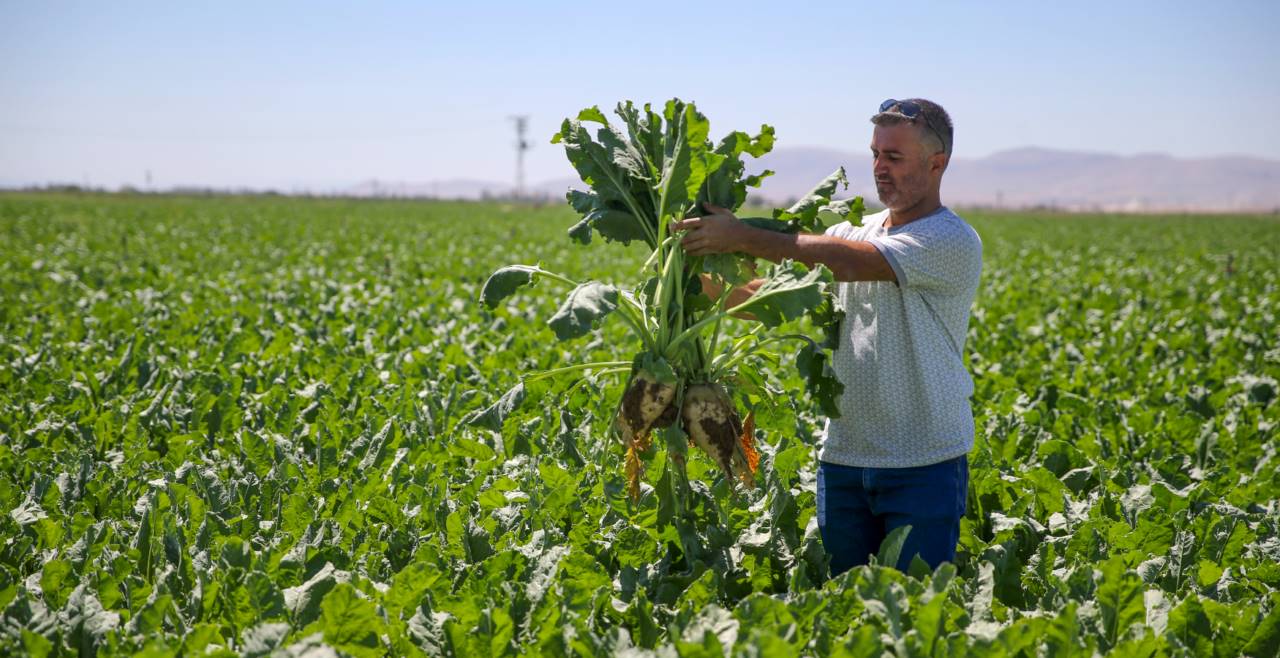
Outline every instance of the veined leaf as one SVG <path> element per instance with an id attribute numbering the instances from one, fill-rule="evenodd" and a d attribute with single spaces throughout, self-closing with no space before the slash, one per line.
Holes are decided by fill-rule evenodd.
<path id="1" fill-rule="evenodd" d="M 604 208 L 622 209 L 648 222 L 653 221 L 655 225 L 645 228 L 646 238 L 651 247 L 656 246 L 656 217 L 645 184 L 633 179 L 628 172 L 638 170 L 640 164 L 635 162 L 634 153 L 617 150 L 621 145 L 614 143 L 614 152 L 592 139 L 591 134 L 576 121 L 566 120 L 553 142 L 563 143 L 570 161 L 582 179 L 599 198 Z M 602 134 L 614 134 L 604 128 Z M 618 161 L 624 164 L 619 168 Z"/>
<path id="2" fill-rule="evenodd" d="M 813 308 L 820 306 L 824 300 L 823 294 L 826 286 L 831 280 L 831 272 L 821 265 L 811 269 L 796 261 L 784 261 L 771 267 L 765 276 L 765 280 L 752 297 L 734 309 L 734 313 L 750 313 L 767 327 L 775 327 L 785 322 L 799 318 Z"/>
<path id="3" fill-rule="evenodd" d="M 865 211 L 864 201 L 861 196 L 845 199 L 832 201 L 821 209 L 838 215 L 855 226 L 860 224 Z"/>
<path id="4" fill-rule="evenodd" d="M 649 104 L 643 105 L 643 110 L 630 101 L 617 104 L 616 112 L 628 127 L 629 138 L 632 145 L 643 157 L 649 168 L 649 180 L 657 180 L 662 169 L 664 154 L 663 150 L 664 132 L 662 115 L 654 112 Z"/>
<path id="5" fill-rule="evenodd" d="M 296 627 L 302 627 L 310 623 L 320 615 L 323 598 L 340 582 L 345 582 L 348 576 L 338 573 L 331 563 L 327 563 L 316 574 L 299 586 L 288 588 L 283 592 L 284 602 Z"/>
<path id="6" fill-rule="evenodd" d="M 609 241 L 628 245 L 633 241 L 647 241 L 649 237 L 642 220 L 623 208 L 612 208 L 607 206 L 598 195 L 572 190 L 567 195 L 570 205 L 583 216 L 582 220 L 569 229 L 570 237 L 581 244 L 589 244 L 593 230 Z"/>
<path id="7" fill-rule="evenodd" d="M 341 583 L 336 586 L 325 596 L 321 606 L 321 616 L 319 621 L 323 629 L 325 641 L 342 650 L 356 656 L 380 656 L 385 654 L 378 635 L 382 624 L 372 603 L 359 597 L 354 587 L 347 583 Z"/>
<path id="8" fill-rule="evenodd" d="M 1273 605 L 1272 609 L 1256 627 L 1253 634 L 1242 650 L 1244 654 L 1252 656 L 1280 655 L 1280 606 Z"/>
<path id="9" fill-rule="evenodd" d="M 1131 625 L 1145 622 L 1146 614 L 1142 581 L 1136 574 L 1127 570 L 1121 558 L 1113 558 L 1101 564 L 1101 579 L 1098 584 L 1096 597 L 1102 617 L 1104 638 L 1109 646 L 1114 646 L 1126 633 Z"/>
<path id="10" fill-rule="evenodd" d="M 627 175 L 633 184 L 638 181 L 650 181 L 651 173 L 644 156 L 627 138 L 610 125 L 605 126 L 597 131 L 597 140 L 610 156 L 610 162 L 618 169 Z"/>
<path id="11" fill-rule="evenodd" d="M 840 187 L 848 184 L 842 167 L 822 181 L 788 209 L 774 211 L 772 218 L 749 217 L 741 219 L 744 223 L 757 228 L 784 233 L 806 232 L 811 233 L 822 233 L 826 228 L 819 216 L 821 212 L 833 213 L 855 225 L 860 225 L 865 208 L 862 197 L 853 197 L 836 201 L 831 198 Z"/>
<path id="12" fill-rule="evenodd" d="M 511 265 L 499 269 L 489 276 L 482 288 L 480 295 L 482 301 L 490 308 L 495 308 L 500 302 L 516 292 L 519 288 L 531 283 L 533 276 L 533 272 L 538 268 L 522 265 Z"/>
<path id="13" fill-rule="evenodd" d="M 763 179 L 773 172 L 766 171 L 754 176 L 744 176 L 745 164 L 741 157 L 744 153 L 759 158 L 771 150 L 774 142 L 774 131 L 771 126 L 763 125 L 760 134 L 753 138 L 746 133 L 735 131 L 724 138 L 714 149 L 715 165 L 709 167 L 705 183 L 698 197 L 698 203 L 694 210 L 696 214 L 701 214 L 701 204 L 706 202 L 735 211 L 746 201 L 747 187 L 758 187 Z"/>
<path id="14" fill-rule="evenodd" d="M 602 111 L 596 106 L 584 109 L 580 111 L 577 120 L 582 122 L 591 121 L 603 124 L 607 124 L 608 122 L 606 117 Z"/>
<path id="15" fill-rule="evenodd" d="M 571 292 L 548 323 L 561 341 L 579 337 L 588 333 L 596 322 L 617 308 L 619 291 L 612 286 L 594 281 L 590 281 L 581 284 Z"/>
<path id="16" fill-rule="evenodd" d="M 496 431 L 500 431 L 503 423 L 508 416 L 520 407 L 526 396 L 526 390 L 524 382 L 519 382 L 505 393 L 500 399 L 486 409 L 474 413 L 463 419 L 463 423 L 487 428 Z"/>
<path id="17" fill-rule="evenodd" d="M 664 145 L 664 159 L 661 179 L 658 188 L 659 203 L 658 218 L 682 218 L 685 210 L 692 207 L 707 176 L 707 140 L 710 125 L 707 119 L 692 106 L 677 100 L 672 100 L 667 103 L 664 115 L 667 121 Z"/>
<path id="18" fill-rule="evenodd" d="M 70 595 L 65 606 L 58 614 L 58 620 L 68 634 L 69 644 L 82 654 L 92 655 L 105 635 L 119 625 L 120 619 L 119 614 L 105 610 L 101 602 L 86 585 L 82 583 L 75 588 Z"/>
<path id="19" fill-rule="evenodd" d="M 817 215 L 831 203 L 831 199 L 839 187 L 847 187 L 848 183 L 843 166 L 827 177 L 789 208 L 785 210 L 778 210 L 773 213 L 773 219 L 786 223 L 785 233 L 800 231 L 814 233 L 821 233 L 826 229 Z M 833 210 L 852 208 L 855 202 L 848 202 L 836 206 Z"/>
<path id="20" fill-rule="evenodd" d="M 823 414 L 830 418 L 839 418 L 841 414 L 838 402 L 844 390 L 844 384 L 840 382 L 831 364 L 830 353 L 811 340 L 802 346 L 796 358 L 796 364 L 805 380 L 806 389 L 812 399 L 819 404 Z"/>
<path id="21" fill-rule="evenodd" d="M 276 622 L 265 622 L 246 629 L 242 635 L 241 645 L 244 655 L 248 658 L 264 658 L 282 646 L 291 629 L 288 624 Z"/>
<path id="22" fill-rule="evenodd" d="M 497 304 L 512 294 L 521 287 L 530 283 L 535 277 L 552 280 L 563 285 L 576 286 L 577 283 L 563 276 L 536 266 L 520 265 L 510 265 L 495 271 L 486 281 L 482 288 L 480 298 L 491 308 L 495 308 Z"/>
<path id="23" fill-rule="evenodd" d="M 70 592 L 66 585 L 73 581 L 68 578 L 72 572 L 72 566 L 68 561 L 60 559 L 54 559 L 45 563 L 42 568 L 40 579 L 41 590 L 44 595 L 44 600 L 55 609 L 62 608 Z"/>
<path id="24" fill-rule="evenodd" d="M 828 203 L 837 190 L 843 187 L 847 187 L 848 181 L 844 169 L 841 167 L 829 175 L 787 209 L 781 213 L 787 220 L 801 216 L 812 216 L 824 205 Z"/>

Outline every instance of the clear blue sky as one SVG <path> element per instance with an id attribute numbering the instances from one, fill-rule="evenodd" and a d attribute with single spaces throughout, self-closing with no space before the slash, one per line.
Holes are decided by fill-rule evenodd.
<path id="1" fill-rule="evenodd" d="M 371 178 L 400 181 L 463 178 L 509 180 L 513 173 L 511 113 L 529 114 L 536 147 L 528 156 L 531 182 L 571 175 L 560 148 L 547 143 L 562 118 L 592 104 L 608 108 L 621 99 L 661 101 L 673 96 L 695 101 L 712 120 L 713 134 L 772 123 L 782 146 L 812 145 L 864 151 L 869 139 L 868 117 L 883 97 L 924 96 L 946 105 L 957 124 L 956 157 L 973 157 L 1025 145 L 1119 153 L 1162 152 L 1184 157 L 1242 153 L 1280 160 L 1280 2 L 1061 2 L 601 3 L 523 2 L 323 3 L 47 2 L 0 0 L 0 184 L 88 180 L 95 185 L 139 184 L 149 168 L 160 186 L 184 183 L 281 188 L 343 186 Z"/>

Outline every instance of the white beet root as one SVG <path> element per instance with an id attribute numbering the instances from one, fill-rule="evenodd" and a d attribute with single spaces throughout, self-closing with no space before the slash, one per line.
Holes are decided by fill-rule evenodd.
<path id="1" fill-rule="evenodd" d="M 685 392 L 682 411 L 684 426 L 693 443 L 712 459 L 729 478 L 737 480 L 749 488 L 754 487 L 754 453 L 748 454 L 750 437 L 744 435 L 742 423 L 732 401 L 721 386 L 713 384 L 696 384 L 688 387 Z"/>
<path id="2" fill-rule="evenodd" d="M 654 427 L 665 427 L 674 422 L 674 408 L 672 404 L 676 393 L 676 386 L 659 382 L 653 374 L 645 370 L 637 370 L 622 397 L 617 422 L 627 443 L 644 442 Z"/>

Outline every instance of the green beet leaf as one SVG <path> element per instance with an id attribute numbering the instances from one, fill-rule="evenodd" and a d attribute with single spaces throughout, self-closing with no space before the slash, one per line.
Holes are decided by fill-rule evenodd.
<path id="1" fill-rule="evenodd" d="M 850 211 L 861 207 L 860 201 L 831 205 L 831 199 L 840 187 L 847 187 L 848 181 L 842 166 L 822 181 L 790 207 L 785 210 L 778 210 L 773 213 L 773 219 L 780 222 L 785 222 L 785 232 L 801 231 L 821 234 L 825 229 L 819 218 L 819 214 L 822 210 L 830 208 L 834 213 L 842 211 L 846 214 Z"/>
<path id="2" fill-rule="evenodd" d="M 764 277 L 764 282 L 752 297 L 732 311 L 752 314 L 767 327 L 775 327 L 785 322 L 799 318 L 824 303 L 823 293 L 832 280 L 830 271 L 821 265 L 811 269 L 798 262 L 786 261 L 771 267 Z"/>
<path id="3" fill-rule="evenodd" d="M 612 286 L 594 281 L 590 281 L 581 284 L 572 290 L 548 323 L 560 340 L 567 340 L 587 334 L 597 322 L 617 308 L 619 294 L 617 289 Z"/>
<path id="4" fill-rule="evenodd" d="M 830 418 L 839 418 L 841 414 L 838 402 L 844 391 L 844 384 L 840 382 L 831 365 L 830 354 L 810 339 L 802 344 L 796 359 L 796 364 L 805 381 L 806 389 L 811 397 L 820 407 L 823 414 Z"/>
<path id="5" fill-rule="evenodd" d="M 567 192 L 568 202 L 583 218 L 569 230 L 570 237 L 580 244 L 589 245 L 593 231 L 601 235 L 606 241 L 617 242 L 627 245 L 634 241 L 646 241 L 649 235 L 641 221 L 625 208 L 609 207 L 598 195 L 574 190 Z"/>
<path id="6" fill-rule="evenodd" d="M 324 597 L 319 621 L 326 642 L 341 650 L 356 656 L 380 656 L 385 654 L 378 634 L 382 626 L 374 604 L 360 597 L 354 587 L 347 583 L 340 583 Z"/>
<path id="7" fill-rule="evenodd" d="M 482 287 L 480 298 L 489 308 L 495 308 L 500 302 L 513 294 L 520 288 L 532 282 L 534 268 L 520 265 L 512 265 L 500 269 L 491 274 Z"/>

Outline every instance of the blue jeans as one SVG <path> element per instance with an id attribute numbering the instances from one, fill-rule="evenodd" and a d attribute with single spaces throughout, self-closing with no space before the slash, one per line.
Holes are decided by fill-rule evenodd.
<path id="1" fill-rule="evenodd" d="M 817 477 L 817 515 L 823 546 L 831 558 L 830 567 L 833 577 L 857 565 L 867 564 L 889 532 L 904 525 L 912 526 L 898 559 L 897 568 L 905 572 L 917 553 L 933 569 L 943 562 L 954 561 L 959 535 L 960 518 L 965 514 L 968 483 L 967 455 L 927 466 L 904 468 L 862 468 L 820 462 Z"/>

